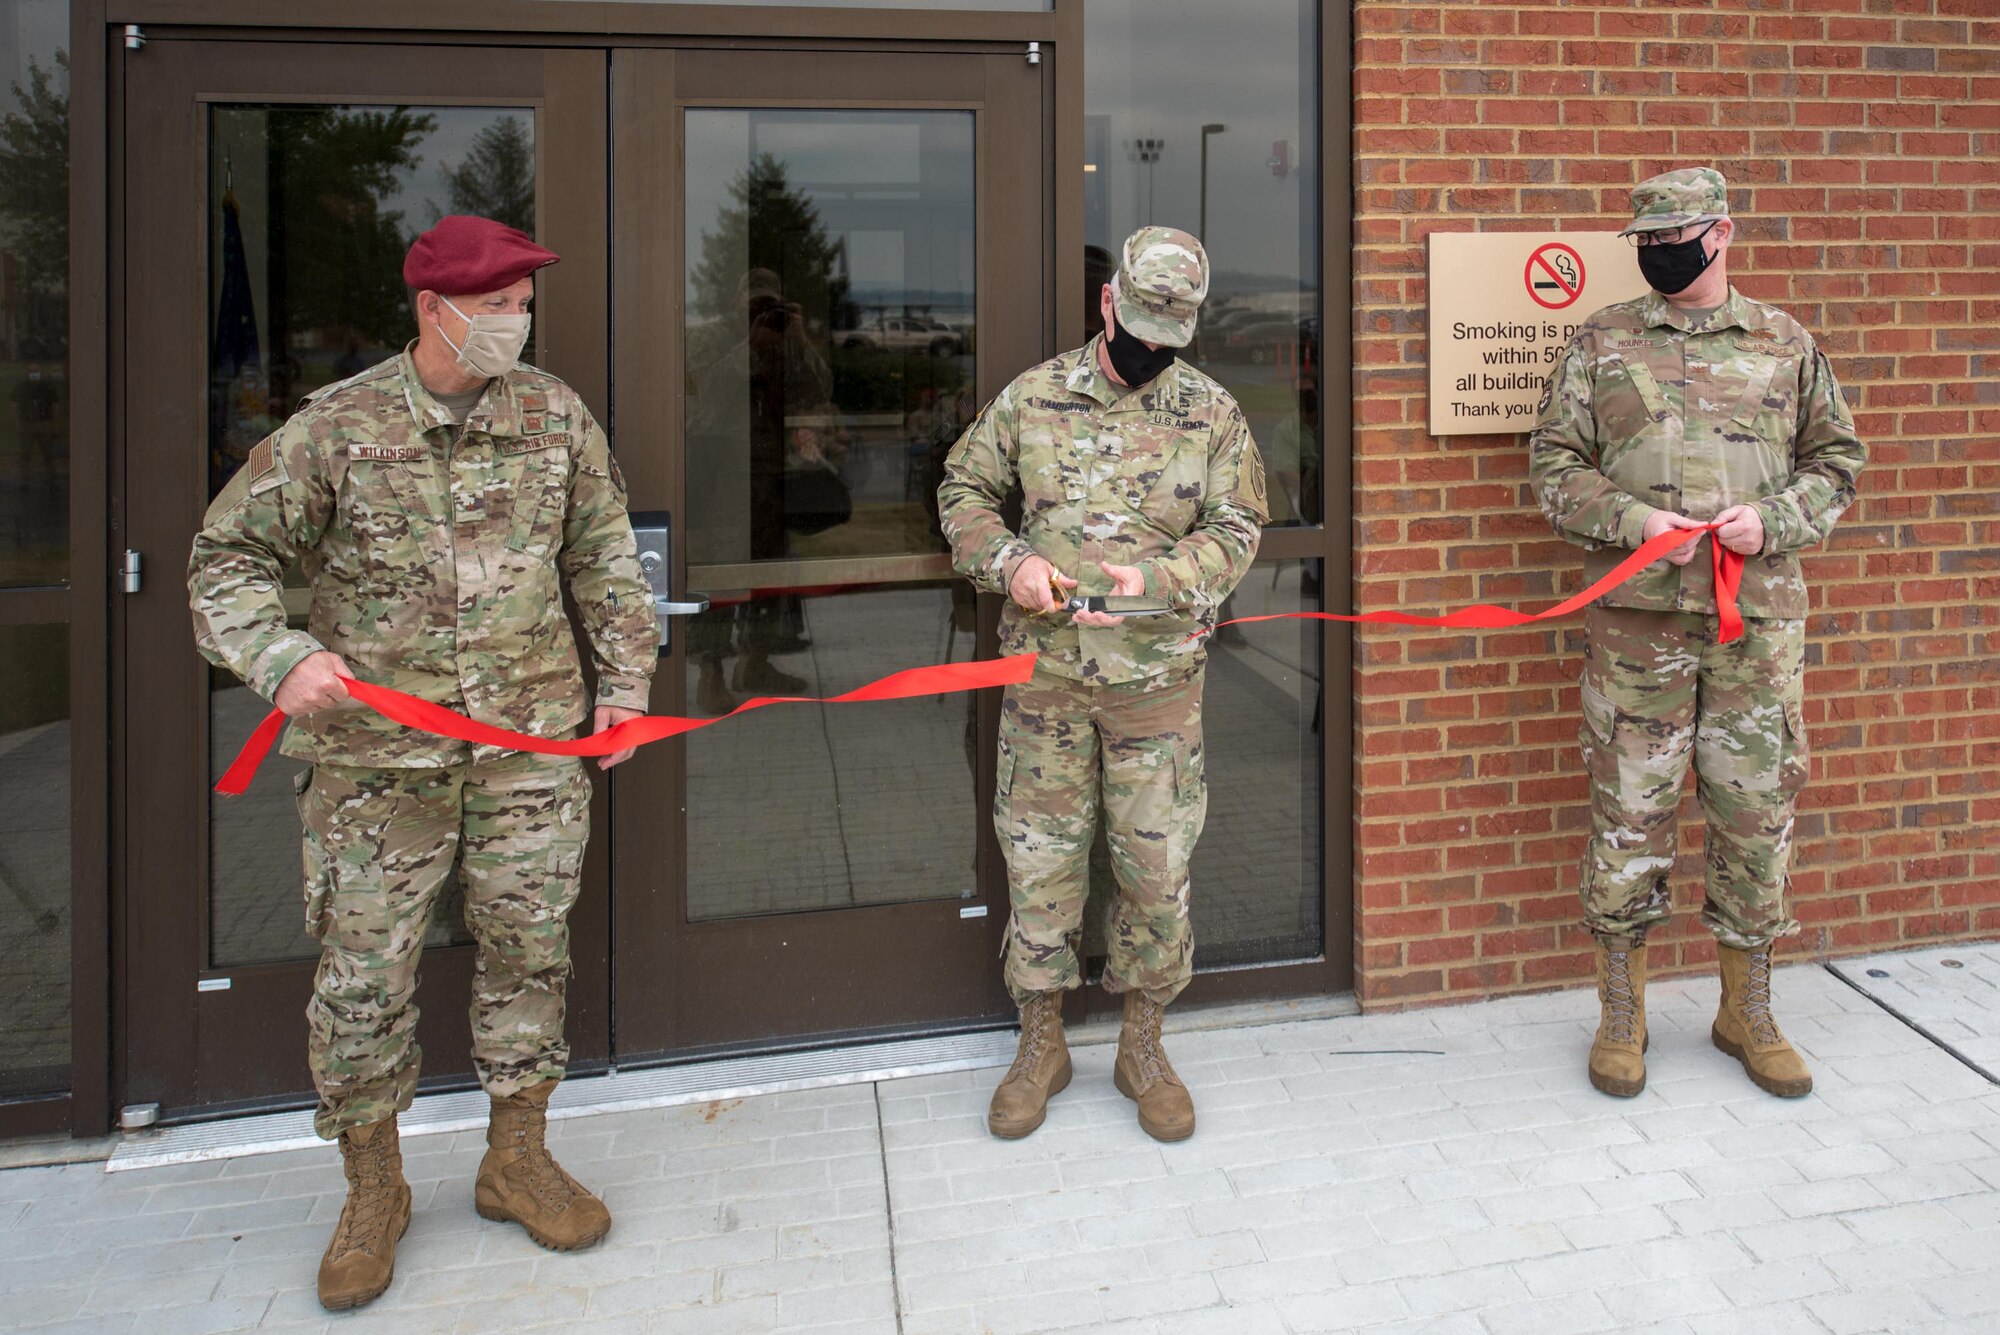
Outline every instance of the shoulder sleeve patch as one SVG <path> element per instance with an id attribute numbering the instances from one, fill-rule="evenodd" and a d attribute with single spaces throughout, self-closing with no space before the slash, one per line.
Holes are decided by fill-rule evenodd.
<path id="1" fill-rule="evenodd" d="M 1268 506 L 1266 472 L 1261 452 L 1254 443 L 1247 443 L 1245 449 L 1238 480 L 1239 497 L 1251 503 L 1261 516 L 1268 516 Z"/>
<path id="2" fill-rule="evenodd" d="M 290 479 L 276 448 L 275 437 L 267 436 L 252 449 L 244 467 L 249 479 L 249 495 L 258 495 L 281 486 Z"/>

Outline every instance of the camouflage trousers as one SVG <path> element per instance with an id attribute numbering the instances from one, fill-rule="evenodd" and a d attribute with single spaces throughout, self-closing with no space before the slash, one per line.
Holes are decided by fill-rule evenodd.
<path id="1" fill-rule="evenodd" d="M 569 1051 L 563 1037 L 569 957 L 567 916 L 576 898 L 589 821 L 590 781 L 576 758 L 511 754 L 494 761 L 421 769 L 314 766 L 301 790 L 307 928 L 323 945 L 308 1016 L 309 1062 L 319 1098 L 315 1127 L 327 1139 L 409 1108 L 422 1058 L 414 1036 L 419 1012 L 412 1000 L 425 931 L 448 877 L 457 874 L 464 888 L 466 923 L 477 945 L 471 1017 L 474 1062 L 484 1089 L 499 1096 L 563 1075 Z"/>
<path id="2" fill-rule="evenodd" d="M 1206 813 L 1201 726 L 1202 671 L 1181 672 L 1105 687 L 1037 670 L 1027 683 L 1006 690 L 1000 727 L 995 826 L 1008 864 L 1012 913 L 1005 952 L 1005 981 L 1017 1004 L 1032 994 L 1081 986 L 1078 952 L 1089 885 L 1089 859 L 1100 805 L 1118 891 L 1105 980 L 1108 991 L 1139 990 L 1163 1005 L 1178 995 L 1191 976 L 1190 862 Z"/>
<path id="3" fill-rule="evenodd" d="M 1678 807 L 1691 759 L 1705 820 L 1706 898 L 1702 919 L 1721 943 L 1754 949 L 1799 929 L 1786 913 L 1785 894 L 1796 798 L 1807 780 L 1808 752 L 1802 712 L 1804 626 L 1802 620 L 1748 619 L 1739 641 L 1719 644 L 1717 619 L 1712 615 L 1594 606 L 1587 613 L 1581 742 L 1591 786 L 1592 830 L 1583 859 L 1581 889 L 1585 926 L 1612 944 L 1637 944 L 1650 926 L 1671 916 L 1668 880 L 1675 860 Z"/>

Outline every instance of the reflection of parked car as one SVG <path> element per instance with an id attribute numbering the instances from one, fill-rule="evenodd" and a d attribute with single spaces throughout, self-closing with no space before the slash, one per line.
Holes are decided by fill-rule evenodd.
<path id="1" fill-rule="evenodd" d="M 868 321 L 839 335 L 840 346 L 848 348 L 875 348 L 898 351 L 923 351 L 938 357 L 953 355 L 961 350 L 962 340 L 948 328 L 937 322 L 916 317 L 892 316 Z"/>
<path id="2" fill-rule="evenodd" d="M 1228 305 L 1214 311 L 1203 311 L 1198 328 L 1214 337 L 1219 338 L 1231 329 L 1252 321 L 1267 318 L 1263 313 L 1240 305 Z"/>
<path id="3" fill-rule="evenodd" d="M 1309 332 L 1301 326 L 1304 322 L 1295 317 L 1273 318 L 1266 317 L 1234 324 L 1223 333 L 1218 351 L 1221 355 L 1240 359 L 1245 358 L 1256 364 L 1263 364 L 1283 355 L 1282 349 L 1288 344 L 1297 344 Z"/>

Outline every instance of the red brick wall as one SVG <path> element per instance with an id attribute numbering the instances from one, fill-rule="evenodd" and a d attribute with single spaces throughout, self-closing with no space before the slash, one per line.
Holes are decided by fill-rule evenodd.
<path id="1" fill-rule="evenodd" d="M 1580 587 L 1579 551 L 1553 536 L 1530 495 L 1523 436 L 1430 437 L 1426 429 L 1424 237 L 1435 230 L 1604 229 L 1624 220 L 1630 185 L 1661 170 L 1708 163 L 1727 175 L 1740 230 L 1730 258 L 1740 289 L 1800 317 L 1830 354 L 1872 455 L 1857 505 L 1805 565 L 1812 591 L 1807 710 L 1814 756 L 1793 862 L 1798 954 L 1845 953 L 2000 932 L 2000 12 L 1994 0 L 1802 0 L 1536 4 L 1361 0 L 1355 5 L 1355 599 L 1362 608 L 1423 608 L 1475 600 L 1538 605 Z M 1580 629 L 1455 635 L 1365 628 L 1357 644 L 1357 985 L 1365 1003 L 1389 1005 L 1574 983 L 1590 976 L 1590 939 L 1576 924 L 1578 860 L 1589 815 L 1577 747 Z M 1714 945 L 1698 924 L 1700 830 L 1689 787 L 1672 931 L 1655 934 L 1655 968 L 1706 964 Z"/>

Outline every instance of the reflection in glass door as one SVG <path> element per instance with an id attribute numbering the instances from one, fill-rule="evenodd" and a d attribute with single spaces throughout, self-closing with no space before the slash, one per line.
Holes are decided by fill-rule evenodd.
<path id="1" fill-rule="evenodd" d="M 424 47 L 210 41 L 161 36 L 130 67 L 119 155 L 125 174 L 116 245 L 122 252 L 122 430 L 116 458 L 118 544 L 144 553 L 144 587 L 116 602 L 113 640 L 122 696 L 113 768 L 121 786 L 124 883 L 117 933 L 128 944 L 119 981 L 125 1101 L 162 1103 L 165 1116 L 241 1101 L 310 1100 L 302 1018 L 318 948 L 305 929 L 295 764 L 275 756 L 245 797 L 220 799 L 209 788 L 269 704 L 194 654 L 183 571 L 205 509 L 250 452 L 311 393 L 395 357 L 416 331 L 400 270 L 410 240 L 447 212 L 480 212 L 524 227 L 565 257 L 536 287 L 536 328 L 551 367 L 602 409 L 608 352 L 603 239 L 605 62 L 601 52 L 494 47 L 469 64 Z M 471 1071 L 465 1001 L 474 963 L 453 895 L 430 924 L 418 998 L 426 1079 L 460 1079 Z M 578 1062 L 604 1061 L 609 1049 L 602 879 L 572 917 L 571 1039 Z M 283 577 L 287 620 L 303 625 L 308 593 L 297 570 Z"/>
<path id="2" fill-rule="evenodd" d="M 628 51 L 613 55 L 615 374 L 621 457 L 635 508 L 672 514 L 671 590 L 712 599 L 706 615 L 670 619 L 653 708 L 715 718 L 751 696 L 832 696 L 899 669 L 993 652 L 993 613 L 952 570 L 934 505 L 943 458 L 985 398 L 1048 353 L 1046 140 L 1047 70 L 1008 52 Z M 618 771 L 613 809 L 618 1053 L 622 1062 L 986 1023 L 1012 1014 L 995 965 L 1006 909 L 988 811 L 997 691 L 861 705 L 782 704 L 644 751 Z"/>
<path id="3" fill-rule="evenodd" d="M 715 603 L 688 625 L 685 668 L 695 713 L 723 714 L 749 695 L 829 695 L 970 646 L 972 592 L 948 571 L 935 500 L 942 459 L 974 412 L 974 115 L 966 110 L 701 109 L 685 113 L 686 483 L 689 581 Z M 687 909 L 689 920 L 976 896 L 976 696 L 960 695 L 857 710 L 815 705 L 758 712 L 703 738 L 687 752 Z M 895 579 L 928 567 L 942 578 Z"/>
<path id="4" fill-rule="evenodd" d="M 414 332 L 400 269 L 414 236 L 448 213 L 475 213 L 535 232 L 534 117 L 530 108 L 353 106 L 296 104 L 209 106 L 207 454 L 208 496 L 218 495 L 258 442 L 278 428 L 305 396 L 396 356 Z M 247 794 L 210 805 L 209 968 L 319 956 L 296 899 L 271 892 L 298 874 L 298 824 L 292 797 L 308 766 L 274 752 Z M 212 783 L 270 706 L 224 669 L 209 667 L 209 753 Z M 461 889 L 454 877 L 440 901 L 426 939 L 429 946 L 467 941 Z M 302 629 L 307 609 L 304 575 L 294 567 L 286 576 L 288 623 Z"/>

